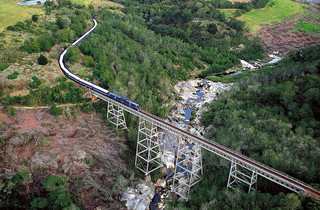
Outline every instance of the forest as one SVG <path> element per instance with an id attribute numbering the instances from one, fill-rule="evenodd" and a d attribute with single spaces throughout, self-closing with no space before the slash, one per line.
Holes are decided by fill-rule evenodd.
<path id="1" fill-rule="evenodd" d="M 206 134 L 207 138 L 224 145 L 243 154 L 304 181 L 314 187 L 319 189 L 320 165 L 319 107 L 320 103 L 319 92 L 320 69 L 319 56 L 320 45 L 300 51 L 291 53 L 274 67 L 265 67 L 254 74 L 237 82 L 231 90 L 220 95 L 218 100 L 209 105 L 209 109 L 202 118 L 202 122 L 207 128 Z M 194 189 L 193 196 L 187 204 L 172 203 L 174 207 L 181 206 L 195 209 L 204 208 L 258 208 L 267 209 L 271 208 L 308 209 L 316 209 L 320 208 L 320 202 L 300 195 L 282 193 L 288 191 L 262 178 L 258 180 L 258 190 L 245 194 L 241 193 L 246 190 L 241 186 L 236 190 L 229 191 L 225 188 L 229 170 L 221 166 L 227 166 L 225 161 L 206 153 L 204 165 L 205 170 L 203 179 L 198 187 Z"/>
<path id="2" fill-rule="evenodd" d="M 96 30 L 78 46 L 70 49 L 66 56 L 66 66 L 71 69 L 75 63 L 87 69 L 86 79 L 105 88 L 115 91 L 140 104 L 143 109 L 164 118 L 170 113 L 172 100 L 179 98 L 174 91 L 173 85 L 178 81 L 196 77 L 204 77 L 230 68 L 239 63 L 239 58 L 249 62 L 263 56 L 262 40 L 249 36 L 244 23 L 234 18 L 227 18 L 217 8 L 238 8 L 247 12 L 254 8 L 261 8 L 268 4 L 268 0 L 256 0 L 249 3 L 232 4 L 228 1 L 200 1 L 118 0 L 126 7 L 120 8 L 111 7 L 97 11 L 91 6 L 74 5 L 69 1 L 59 0 L 57 4 L 49 1 L 44 4 L 46 14 L 55 15 L 55 22 L 46 22 L 42 27 L 34 27 L 39 17 L 34 16 L 29 20 L 8 27 L 7 31 L 25 31 L 33 35 L 22 43 L 19 50 L 30 54 L 50 51 L 55 44 L 65 48 L 90 27 L 92 16 L 96 18 L 99 24 Z M 207 128 L 207 138 L 220 143 L 250 157 L 307 182 L 314 187 L 319 188 L 320 178 L 319 105 L 320 98 L 319 91 L 319 56 L 320 46 L 290 54 L 274 67 L 266 67 L 236 83 L 232 90 L 220 96 L 219 100 L 211 104 L 202 121 Z M 208 153 L 204 153 L 204 175 L 200 184 L 193 188 L 191 199 L 187 202 L 169 202 L 169 208 L 207 209 L 256 208 L 320 209 L 320 202 L 304 196 L 290 193 L 286 190 L 263 179 L 259 180 L 258 190 L 248 194 L 241 186 L 235 190 L 226 189 L 226 182 L 229 172 L 228 163 Z M 2 182 L 0 199 L 6 202 L 5 207 L 14 207 L 51 208 L 56 209 L 68 207 L 81 206 L 67 188 L 68 181 L 58 176 L 50 176 L 38 185 L 43 189 L 42 196 L 29 195 L 28 199 L 14 188 L 23 188 L 29 181 L 29 173 L 22 170 L 14 176 Z M 15 110 L 9 107 L 16 105 L 34 106 L 39 105 L 52 105 L 49 111 L 53 116 L 61 115 L 62 111 L 56 104 L 85 102 L 89 99 L 81 98 L 86 90 L 63 77 L 52 87 L 47 86 L 37 76 L 28 83 L 29 94 L 22 96 L 11 96 L 4 91 L 4 87 L 0 86 L 0 99 L 6 110 L 15 116 Z M 125 115 L 129 129 L 124 134 L 127 138 L 126 144 L 130 149 L 126 154 L 126 159 L 133 159 L 137 135 L 137 119 L 129 115 Z M 93 105 L 83 104 L 81 111 L 92 112 L 93 108 L 105 115 L 105 104 L 100 102 Z M 1 57 L 0 71 L 4 71 L 16 58 L 14 53 L 8 53 L 6 57 Z M 6 141 L 0 138 L 0 147 Z M 13 80 L 18 74 L 11 74 Z M 38 62 L 45 59 L 39 57 Z"/>

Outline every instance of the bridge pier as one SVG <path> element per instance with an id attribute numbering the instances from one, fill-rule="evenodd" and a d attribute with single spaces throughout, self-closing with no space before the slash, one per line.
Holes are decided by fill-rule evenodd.
<path id="1" fill-rule="evenodd" d="M 118 128 L 127 129 L 124 113 L 123 109 L 120 107 L 111 103 L 112 102 L 108 102 L 107 117 L 110 122 L 115 125 L 118 130 Z"/>
<path id="2" fill-rule="evenodd" d="M 139 121 L 139 127 L 137 144 L 136 153 L 135 166 L 140 170 L 146 175 L 150 175 L 149 174 L 163 166 L 160 159 L 160 154 L 159 141 L 157 137 L 157 126 L 152 123 L 140 118 Z"/>
<path id="3" fill-rule="evenodd" d="M 257 179 L 258 175 L 255 169 L 250 169 L 239 164 L 233 159 L 231 161 L 231 166 L 229 175 L 228 180 L 227 187 L 230 188 L 234 188 L 233 186 L 237 184 L 243 183 L 248 185 L 249 187 L 248 191 L 249 193 L 254 186 L 255 190 L 257 186 Z"/>
<path id="4" fill-rule="evenodd" d="M 179 142 L 175 167 L 175 172 L 173 178 L 173 186 L 172 191 L 182 197 L 183 199 L 188 200 L 189 196 L 190 188 L 196 184 L 201 180 L 200 175 L 202 172 L 202 161 L 201 146 L 196 142 L 192 142 L 189 138 L 182 137 Z"/>

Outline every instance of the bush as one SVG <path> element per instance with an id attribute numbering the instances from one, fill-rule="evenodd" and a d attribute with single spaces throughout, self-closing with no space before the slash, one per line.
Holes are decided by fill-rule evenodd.
<path id="1" fill-rule="evenodd" d="M 37 22 L 38 21 L 38 17 L 40 16 L 34 14 L 33 16 L 32 14 L 32 20 L 33 22 Z"/>
<path id="2" fill-rule="evenodd" d="M 11 83 L 8 87 L 10 88 L 8 89 L 12 89 L 11 90 L 16 86 L 12 84 Z"/>
<path id="3" fill-rule="evenodd" d="M 33 64 L 33 62 L 28 62 L 28 65 L 32 66 Z"/>
<path id="4" fill-rule="evenodd" d="M 41 80 L 35 76 L 32 77 L 33 81 L 28 85 L 32 88 L 36 88 L 41 85 Z"/>
<path id="5" fill-rule="evenodd" d="M 33 209 L 41 209 L 46 207 L 47 205 L 47 199 L 39 197 L 35 198 L 30 202 L 30 208 Z"/>
<path id="6" fill-rule="evenodd" d="M 1 63 L 0 64 L 0 71 L 2 71 L 8 68 L 9 66 L 9 64 Z"/>
<path id="7" fill-rule="evenodd" d="M 62 114 L 63 111 L 61 107 L 51 106 L 50 110 L 49 111 L 50 114 L 54 116 L 58 116 Z"/>
<path id="8" fill-rule="evenodd" d="M 9 26 L 8 25 L 7 30 L 15 31 L 16 30 L 14 26 Z"/>
<path id="9" fill-rule="evenodd" d="M 47 58 L 41 54 L 38 58 L 37 60 L 39 65 L 46 65 L 48 62 Z"/>
<path id="10" fill-rule="evenodd" d="M 16 71 L 15 72 L 7 76 L 7 78 L 12 80 L 18 78 L 16 77 L 20 74 Z"/>

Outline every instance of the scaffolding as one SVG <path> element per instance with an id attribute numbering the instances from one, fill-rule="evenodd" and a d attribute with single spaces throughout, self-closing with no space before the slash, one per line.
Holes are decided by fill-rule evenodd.
<path id="1" fill-rule="evenodd" d="M 160 160 L 160 154 L 159 141 L 157 137 L 157 126 L 152 123 L 140 118 L 139 121 L 139 127 L 137 144 L 136 153 L 135 166 L 140 170 L 146 175 L 150 175 L 149 174 L 163 166 L 163 165 Z"/>
<path id="2" fill-rule="evenodd" d="M 229 188 L 233 188 L 234 190 L 234 186 L 243 183 L 248 185 L 249 187 L 248 192 L 250 192 L 252 188 L 256 189 L 257 185 L 257 180 L 258 174 L 257 174 L 255 169 L 252 169 L 248 167 L 244 167 L 243 165 L 237 164 L 237 163 L 233 158 L 231 161 L 231 166 L 229 175 L 228 180 L 227 187 Z"/>
<path id="3" fill-rule="evenodd" d="M 108 102 L 107 117 L 110 122 L 115 125 L 118 130 L 118 128 L 127 129 L 124 113 L 123 109 L 120 107 L 110 102 Z"/>
<path id="4" fill-rule="evenodd" d="M 201 180 L 200 174 L 202 174 L 202 157 L 200 144 L 199 146 L 197 142 L 193 142 L 186 137 L 181 137 L 179 142 L 179 146 L 177 152 L 176 162 L 175 167 L 175 171 L 173 179 L 173 186 L 172 191 L 182 197 L 183 199 L 188 200 L 189 196 L 190 188 L 196 184 Z"/>

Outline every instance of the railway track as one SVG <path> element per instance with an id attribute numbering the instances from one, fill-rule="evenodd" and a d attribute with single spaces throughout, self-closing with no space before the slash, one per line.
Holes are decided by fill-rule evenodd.
<path id="1" fill-rule="evenodd" d="M 143 118 L 155 124 L 159 127 L 163 129 L 167 130 L 178 135 L 184 136 L 193 141 L 197 142 L 201 147 L 214 153 L 226 159 L 235 161 L 241 166 L 250 170 L 255 170 L 257 174 L 272 181 L 285 187 L 295 192 L 299 193 L 303 193 L 318 199 L 320 199 L 320 190 L 315 189 L 309 186 L 301 181 L 287 175 L 277 170 L 258 162 L 250 158 L 236 152 L 221 145 L 217 143 L 197 136 L 175 126 L 166 121 L 155 116 L 142 110 L 138 110 L 126 105 L 119 102 L 101 93 L 107 93 L 109 91 L 95 85 L 91 83 L 81 79 L 73 74 L 65 68 L 63 61 L 64 56 L 69 48 L 67 48 L 61 55 L 59 60 L 59 64 L 64 74 L 70 79 L 81 85 L 93 90 L 93 94 L 102 99 L 108 102 L 112 103 L 128 112 L 137 116 L 138 117 Z M 87 32 L 72 44 L 74 46 L 80 43 L 97 27 L 97 23 L 95 19 L 93 19 L 94 23 L 95 23 L 94 27 Z"/>

